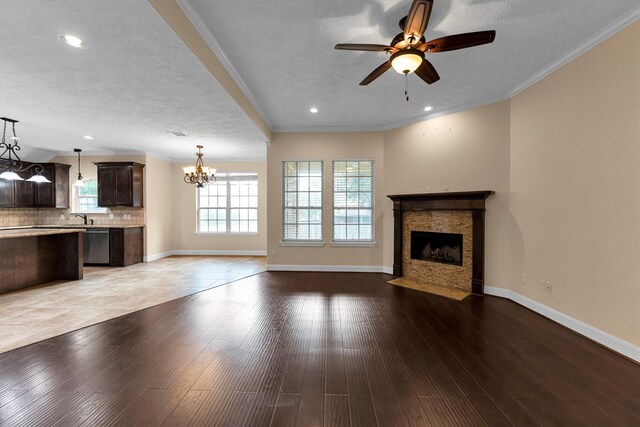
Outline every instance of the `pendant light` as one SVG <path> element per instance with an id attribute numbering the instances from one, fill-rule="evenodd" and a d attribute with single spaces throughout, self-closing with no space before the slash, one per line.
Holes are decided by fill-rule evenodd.
<path id="1" fill-rule="evenodd" d="M 79 187 L 85 186 L 84 185 L 83 177 L 80 170 L 80 154 L 82 150 L 77 148 L 74 148 L 74 153 L 75 151 L 78 155 L 78 170 L 77 179 L 74 184 L 74 186 Z"/>

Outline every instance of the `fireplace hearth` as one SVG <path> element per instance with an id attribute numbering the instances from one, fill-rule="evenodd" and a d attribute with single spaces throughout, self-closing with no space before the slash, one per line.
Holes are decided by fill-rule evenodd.
<path id="1" fill-rule="evenodd" d="M 447 289 L 483 294 L 484 280 L 484 231 L 485 201 L 494 191 L 474 191 L 470 192 L 413 194 L 392 195 L 388 196 L 393 202 L 394 216 L 394 241 L 393 276 L 406 282 L 415 282 L 425 286 L 443 287 Z"/>
<path id="2" fill-rule="evenodd" d="M 463 235 L 455 233 L 425 232 L 417 231 L 411 231 L 411 241 L 410 243 L 411 259 L 463 266 L 463 251 L 462 247 L 463 243 Z"/>

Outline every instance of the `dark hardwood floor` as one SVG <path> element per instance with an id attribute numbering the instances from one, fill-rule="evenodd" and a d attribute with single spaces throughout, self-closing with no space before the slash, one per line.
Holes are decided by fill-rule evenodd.
<path id="1" fill-rule="evenodd" d="M 471 297 L 461 303 L 385 284 L 389 277 L 379 274 L 299 273 L 263 273 L 246 279 L 147 309 L 0 355 L 0 426 L 192 425 L 221 426 L 339 426 L 344 425 L 379 426 L 497 426 L 640 425 L 640 370 L 639 366 L 509 301 L 492 297 Z"/>

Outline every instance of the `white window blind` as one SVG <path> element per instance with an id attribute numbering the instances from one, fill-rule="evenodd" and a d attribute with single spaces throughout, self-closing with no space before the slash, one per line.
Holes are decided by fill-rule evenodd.
<path id="1" fill-rule="evenodd" d="M 283 241 L 322 241 L 322 175 L 323 161 L 283 161 Z"/>
<path id="2" fill-rule="evenodd" d="M 353 241 L 369 242 L 373 241 L 374 164 L 371 159 L 370 160 L 333 161 L 333 226 L 334 234 L 333 239 L 337 242 L 344 241 L 348 242 Z"/>
<path id="3" fill-rule="evenodd" d="M 217 181 L 209 184 L 202 188 L 198 188 L 198 207 L 198 224 L 197 229 L 198 233 L 258 233 L 258 177 L 256 173 L 221 173 L 216 175 Z"/>

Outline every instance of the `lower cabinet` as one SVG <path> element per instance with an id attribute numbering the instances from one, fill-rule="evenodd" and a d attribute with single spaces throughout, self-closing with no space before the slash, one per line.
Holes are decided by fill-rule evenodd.
<path id="1" fill-rule="evenodd" d="M 138 263 L 143 262 L 143 227 L 136 227 L 132 228 L 110 228 L 109 234 L 110 244 L 110 260 L 109 265 L 123 267 Z"/>

